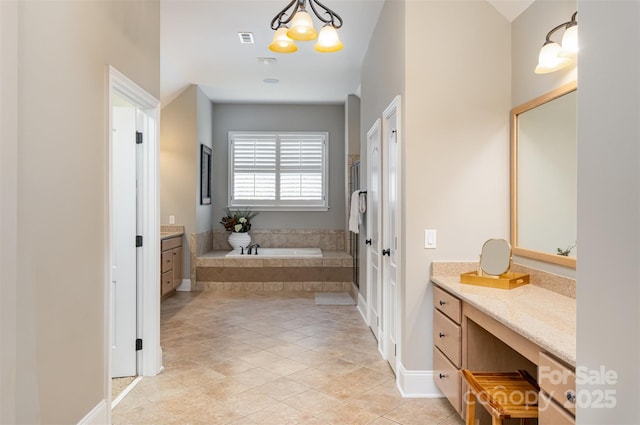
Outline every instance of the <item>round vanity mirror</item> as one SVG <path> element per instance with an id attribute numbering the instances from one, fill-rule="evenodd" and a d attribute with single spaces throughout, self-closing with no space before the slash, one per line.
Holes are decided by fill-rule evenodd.
<path id="1" fill-rule="evenodd" d="M 505 239 L 489 239 L 483 244 L 480 261 L 481 271 L 485 274 L 495 276 L 501 275 L 509 271 L 511 260 L 511 246 Z"/>

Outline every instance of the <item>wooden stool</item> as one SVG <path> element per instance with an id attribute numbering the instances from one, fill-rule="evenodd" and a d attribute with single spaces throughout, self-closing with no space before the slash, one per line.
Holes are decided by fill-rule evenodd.
<path id="1" fill-rule="evenodd" d="M 492 417 L 492 425 L 502 425 L 504 419 L 517 418 L 523 425 L 525 418 L 538 418 L 538 396 L 539 388 L 535 380 L 524 370 L 508 373 L 482 372 L 472 372 L 466 369 L 460 370 L 463 379 L 469 384 L 465 399 L 466 409 L 466 425 L 475 425 L 475 406 L 477 401 L 483 406 Z"/>

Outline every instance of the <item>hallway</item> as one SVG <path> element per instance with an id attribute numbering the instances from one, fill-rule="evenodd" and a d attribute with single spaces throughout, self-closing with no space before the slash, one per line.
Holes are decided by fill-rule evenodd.
<path id="1" fill-rule="evenodd" d="M 451 425 L 462 424 L 461 420 L 445 399 L 403 399 L 396 388 L 392 371 L 377 351 L 375 340 L 354 306 L 315 306 L 313 293 L 259 294 L 206 292 L 198 293 L 181 292 L 162 302 L 161 338 L 164 355 L 164 372 L 156 377 L 145 377 L 113 411 L 113 424 L 208 424 L 275 424 L 336 425 L 359 424 L 434 424 Z"/>

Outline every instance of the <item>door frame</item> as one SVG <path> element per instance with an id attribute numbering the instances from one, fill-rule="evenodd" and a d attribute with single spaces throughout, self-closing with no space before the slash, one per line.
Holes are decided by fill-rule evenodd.
<path id="1" fill-rule="evenodd" d="M 143 176 L 142 201 L 142 212 L 143 222 L 140 231 L 144 238 L 144 243 L 139 258 L 141 258 L 140 271 L 143 278 L 138 284 L 137 318 L 138 328 L 141 332 L 137 337 L 143 339 L 144 344 L 139 357 L 138 375 L 153 376 L 160 372 L 162 365 L 162 353 L 160 345 L 160 300 L 159 255 L 160 251 L 159 238 L 160 228 L 159 205 L 159 132 L 160 102 L 131 80 L 112 66 L 107 66 L 106 70 L 108 81 L 107 86 L 108 158 L 109 162 L 106 181 L 108 226 L 106 230 L 105 265 L 106 274 L 104 283 L 105 313 L 105 382 L 109 405 L 112 399 L 111 388 L 111 355 L 112 321 L 111 275 L 112 249 L 111 235 L 113 226 L 111 214 L 112 198 L 111 177 L 115 164 L 111 163 L 112 143 L 112 122 L 111 117 L 112 93 L 116 92 L 132 101 L 151 121 L 141 150 L 142 154 L 140 175 Z"/>

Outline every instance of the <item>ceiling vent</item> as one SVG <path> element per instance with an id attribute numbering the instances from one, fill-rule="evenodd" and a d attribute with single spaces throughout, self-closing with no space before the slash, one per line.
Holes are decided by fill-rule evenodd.
<path id="1" fill-rule="evenodd" d="M 251 32 L 239 32 L 238 34 L 241 44 L 254 44 L 254 40 L 253 35 Z"/>

